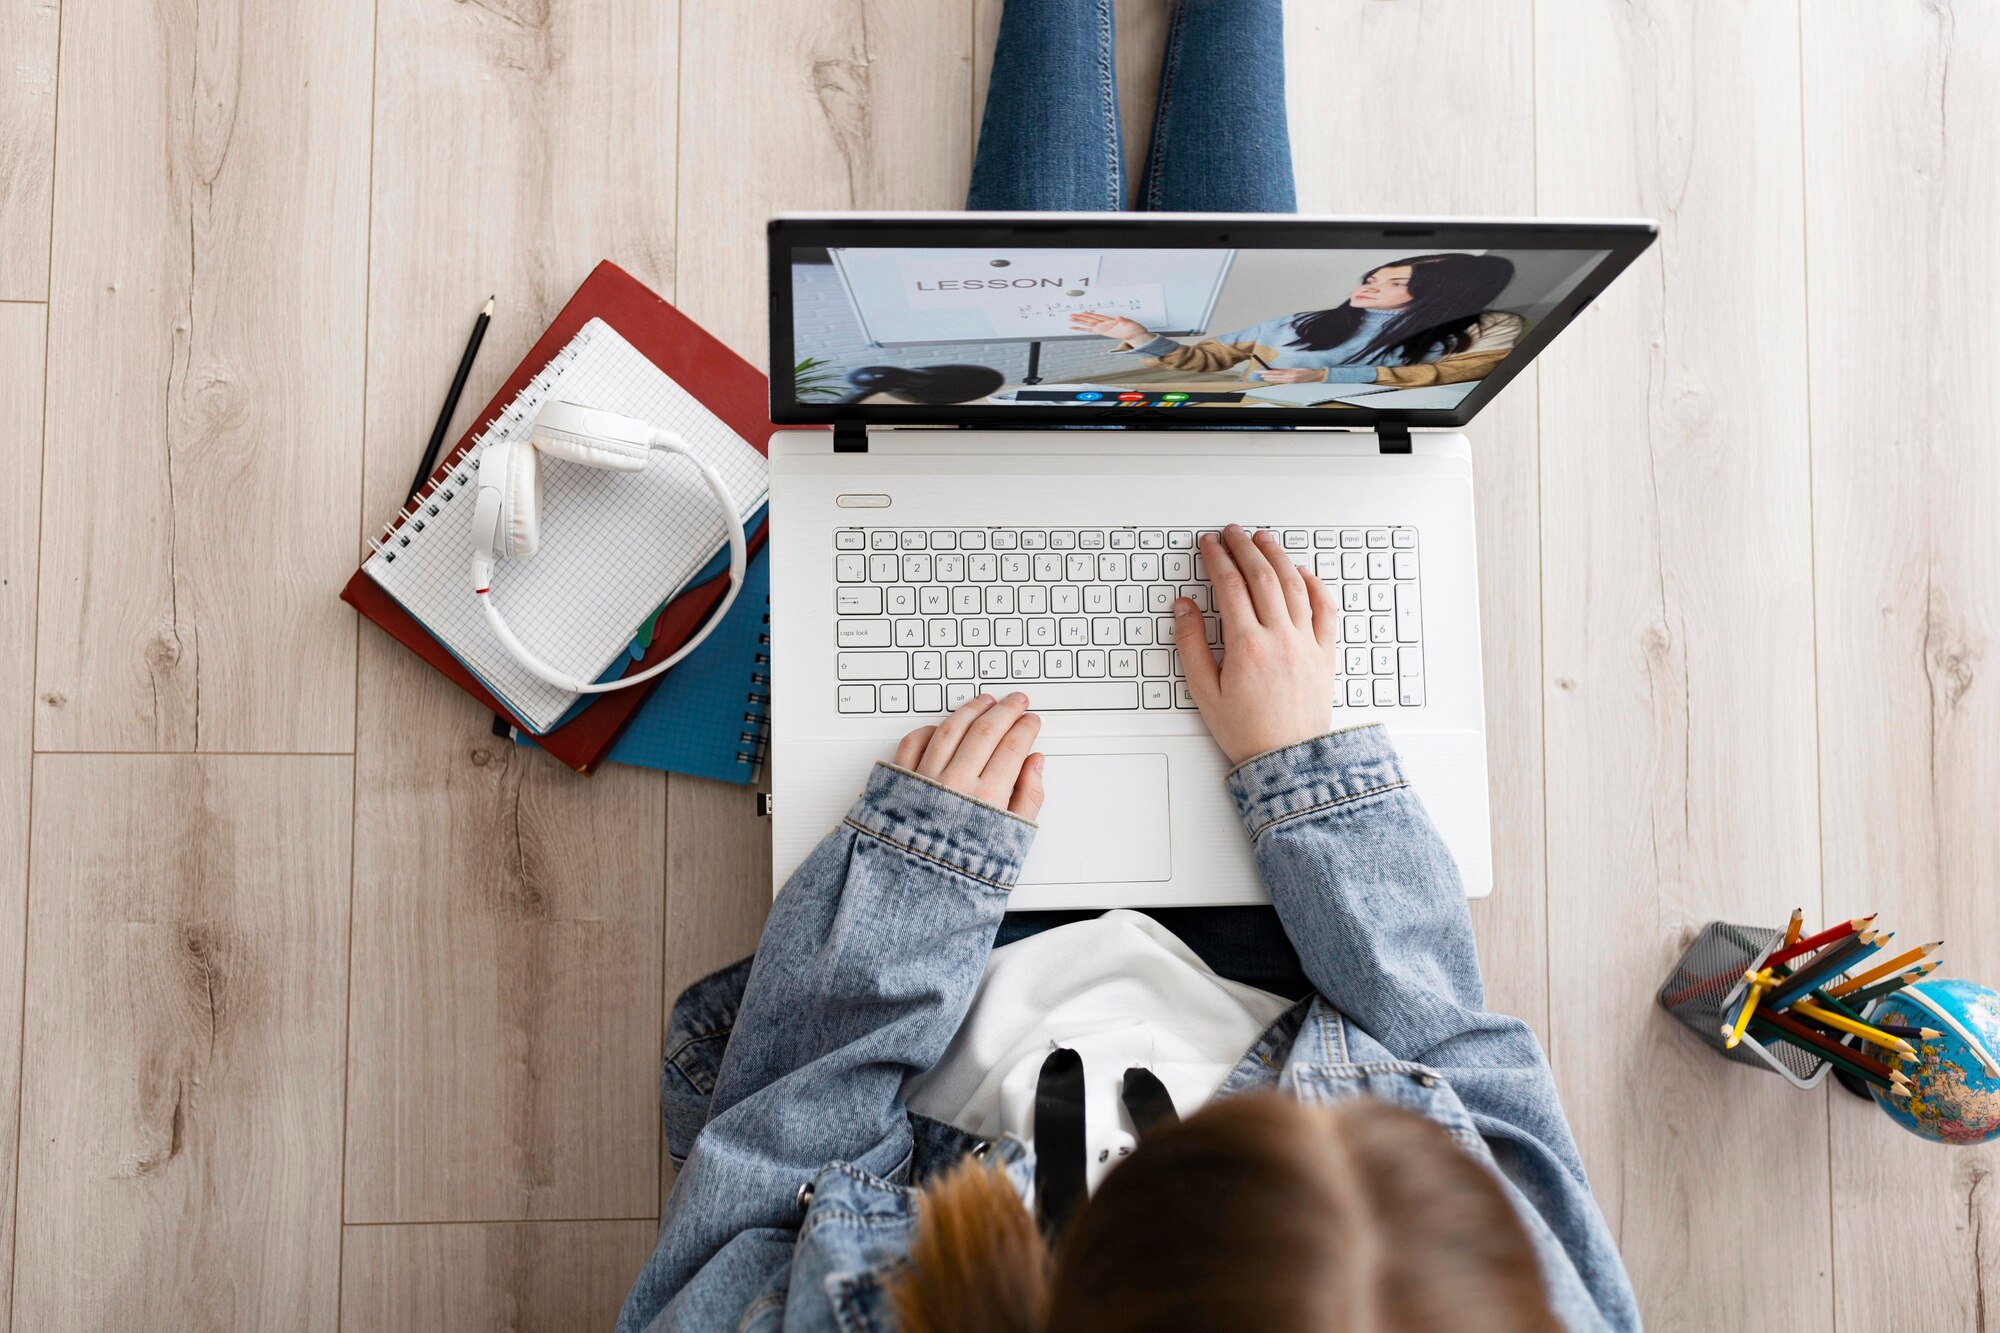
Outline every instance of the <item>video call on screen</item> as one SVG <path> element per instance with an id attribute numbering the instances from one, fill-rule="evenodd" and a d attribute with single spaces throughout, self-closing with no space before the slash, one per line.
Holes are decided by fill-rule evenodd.
<path id="1" fill-rule="evenodd" d="M 791 267 L 795 395 L 803 405 L 855 402 L 1041 407 L 1453 409 L 1607 256 L 1601 250 L 1243 249 L 838 247 L 794 249 Z"/>

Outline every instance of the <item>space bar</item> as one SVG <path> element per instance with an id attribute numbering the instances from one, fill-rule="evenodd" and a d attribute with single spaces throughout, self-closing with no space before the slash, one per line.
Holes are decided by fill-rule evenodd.
<path id="1" fill-rule="evenodd" d="M 1092 710 L 1132 710 L 1140 708 L 1137 681 L 1104 681 L 1042 680 L 1033 681 L 981 682 L 981 690 L 997 698 L 1017 690 L 1028 695 L 1030 710 L 1037 712 Z"/>

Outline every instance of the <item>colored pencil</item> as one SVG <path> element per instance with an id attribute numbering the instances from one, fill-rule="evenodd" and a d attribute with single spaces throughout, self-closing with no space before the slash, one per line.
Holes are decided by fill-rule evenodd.
<path id="1" fill-rule="evenodd" d="M 1944 1033 L 1936 1028 L 1884 1023 L 1875 1025 L 1884 1031 L 1907 1040 L 1940 1040 Z"/>
<path id="2" fill-rule="evenodd" d="M 1822 1024 L 1849 1033 L 1873 1044 L 1897 1052 L 1913 1052 L 1914 1048 L 1906 1041 L 1865 1023 L 1844 1017 L 1809 1001 L 1801 999 L 1792 1004 L 1791 1009 Z"/>
<path id="3" fill-rule="evenodd" d="M 1780 948 L 1788 948 L 1797 942 L 1801 934 L 1803 917 L 1803 907 L 1795 907 L 1790 917 Z"/>
<path id="4" fill-rule="evenodd" d="M 1833 975 L 1879 948 L 1876 934 L 1866 931 L 1846 937 L 1810 960 L 1804 960 L 1767 1000 L 1776 1007 L 1783 1007 L 1800 995 L 1818 985 L 1827 977 Z"/>
<path id="5" fill-rule="evenodd" d="M 1842 1001 L 1853 1009 L 1860 1010 L 1873 1001 L 1922 979 L 1938 966 L 1937 960 L 1930 960 L 1916 968 L 1842 997 Z"/>
<path id="6" fill-rule="evenodd" d="M 1794 1032 L 1778 1027 L 1770 1021 L 1775 1016 L 1767 1013 L 1759 1016 L 1752 1027 L 1761 1040 L 1785 1042 L 1822 1061 L 1843 1069 L 1885 1089 L 1898 1086 L 1885 1066 L 1854 1053 L 1827 1038 L 1802 1030 Z"/>
<path id="7" fill-rule="evenodd" d="M 1785 962 L 1858 932 L 1867 926 L 1877 915 L 1872 913 L 1867 916 L 1855 918 L 1794 942 L 1780 949 L 1765 961 L 1767 965 Z"/>
<path id="8" fill-rule="evenodd" d="M 1907 1082 L 1908 1078 L 1886 1062 L 1854 1048 L 1849 1047 L 1785 1014 L 1765 1013 L 1759 1015 L 1758 1021 L 1768 1023 L 1782 1032 L 1807 1042 L 1814 1053 L 1847 1063 L 1869 1074 L 1891 1082 Z"/>
<path id="9" fill-rule="evenodd" d="M 1915 964 L 1943 945 L 1941 940 L 1911 949 L 1863 973 L 1845 979 L 1828 989 L 1827 994 L 1837 998 L 1858 990 Z"/>
<path id="10" fill-rule="evenodd" d="M 1857 1022 L 1865 1021 L 1863 1015 L 1852 1010 L 1842 1002 L 1829 997 L 1825 991 L 1816 989 L 1810 993 L 1814 1003 Z"/>
<path id="11" fill-rule="evenodd" d="M 1725 1049 L 1733 1049 L 1738 1046 L 1761 996 L 1774 983 L 1771 972 L 1767 969 L 1750 976 L 1747 994 L 1733 1026 L 1728 1033 L 1725 1044 Z"/>

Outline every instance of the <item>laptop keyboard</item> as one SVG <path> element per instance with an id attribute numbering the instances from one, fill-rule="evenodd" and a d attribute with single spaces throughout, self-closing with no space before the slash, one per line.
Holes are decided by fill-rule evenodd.
<path id="1" fill-rule="evenodd" d="M 834 535 L 833 571 L 836 584 L 838 712 L 845 714 L 937 715 L 957 708 L 977 694 L 1024 690 L 1036 712 L 1194 709 L 1173 637 L 1171 611 L 1175 597 L 1188 596 L 1202 609 L 1209 643 L 1220 646 L 1222 638 L 1194 528 L 929 528 L 840 528 Z M 1338 707 L 1421 707 L 1424 697 L 1417 531 L 1409 527 L 1273 528 L 1296 563 L 1313 568 L 1341 608 Z"/>

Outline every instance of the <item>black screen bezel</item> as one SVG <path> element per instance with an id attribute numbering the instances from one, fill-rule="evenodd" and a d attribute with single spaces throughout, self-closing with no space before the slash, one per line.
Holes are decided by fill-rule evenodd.
<path id="1" fill-rule="evenodd" d="M 768 225 L 770 361 L 770 420 L 778 424 L 967 425 L 1024 428 L 1052 425 L 1085 425 L 1133 429 L 1322 426 L 1365 429 L 1380 423 L 1400 423 L 1410 428 L 1464 426 L 1652 242 L 1658 229 L 1648 221 L 1436 220 L 1319 219 L 1249 215 L 1222 217 L 1153 217 L 1129 214 L 989 215 L 909 215 L 864 214 L 774 218 Z M 795 401 L 790 269 L 792 252 L 797 248 L 996 246 L 1030 248 L 1043 243 L 1062 247 L 1161 248 L 1369 249 L 1408 244 L 1430 249 L 1540 249 L 1605 251 L 1605 258 L 1453 409 L 1385 410 L 1358 406 L 1202 408 L 1198 421 L 1175 409 L 1093 407 L 806 403 Z"/>

